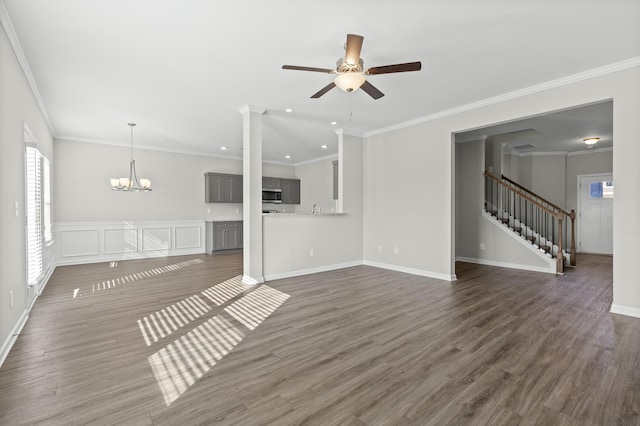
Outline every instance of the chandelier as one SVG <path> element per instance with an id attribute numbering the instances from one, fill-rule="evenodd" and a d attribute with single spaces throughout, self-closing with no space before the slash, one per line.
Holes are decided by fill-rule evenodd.
<path id="1" fill-rule="evenodd" d="M 133 154 L 133 128 L 137 123 L 128 123 L 131 130 L 131 154 L 129 166 L 129 178 L 111 178 L 110 181 L 112 190 L 117 191 L 134 191 L 138 192 L 143 191 L 147 192 L 151 190 L 151 181 L 148 179 L 142 179 L 138 180 L 135 167 L 135 160 Z"/>

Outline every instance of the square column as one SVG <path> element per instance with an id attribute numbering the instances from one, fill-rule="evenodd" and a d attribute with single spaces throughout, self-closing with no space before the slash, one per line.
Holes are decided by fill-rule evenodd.
<path id="1" fill-rule="evenodd" d="M 243 247 L 243 283 L 250 284 L 264 283 L 262 240 L 263 235 L 262 208 L 262 116 L 267 109 L 250 105 L 246 105 L 239 110 L 243 117 Z"/>

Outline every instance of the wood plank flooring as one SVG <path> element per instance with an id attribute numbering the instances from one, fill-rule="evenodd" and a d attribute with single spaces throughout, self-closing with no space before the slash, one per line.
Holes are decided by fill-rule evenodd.
<path id="1" fill-rule="evenodd" d="M 57 425 L 198 425 L 202 424 L 245 425 L 438 425 L 461 424 L 512 425 L 640 425 L 640 319 L 610 314 L 612 269 L 610 257 L 580 255 L 577 268 L 558 276 L 462 263 L 456 264 L 458 281 L 452 283 L 364 266 L 270 282 L 260 286 L 246 287 L 236 278 L 242 273 L 241 252 L 214 256 L 200 255 L 57 268 L 0 371 L 0 425 L 36 424 Z"/>

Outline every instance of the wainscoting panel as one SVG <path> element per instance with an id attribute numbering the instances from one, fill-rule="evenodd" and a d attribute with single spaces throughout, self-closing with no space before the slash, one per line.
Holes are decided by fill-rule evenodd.
<path id="1" fill-rule="evenodd" d="M 77 227 L 71 227 L 58 236 L 57 240 L 60 241 L 60 253 L 59 257 L 78 257 L 98 255 L 100 252 L 100 232 L 96 229 L 74 229 Z"/>
<path id="2" fill-rule="evenodd" d="M 178 249 L 191 249 L 200 247 L 203 245 L 201 235 L 202 231 L 199 226 L 176 226 L 174 229 L 175 236 L 174 234 L 175 248 Z"/>
<path id="3" fill-rule="evenodd" d="M 104 246 L 103 253 L 108 254 L 117 254 L 135 252 L 137 251 L 138 245 L 137 229 L 133 225 L 120 228 L 103 228 L 103 236 Z"/>
<path id="4" fill-rule="evenodd" d="M 57 245 L 57 265 L 66 265 L 105 262 L 121 260 L 205 253 L 205 230 L 204 221 L 191 221 L 110 222 L 72 223 L 56 223 L 54 228 L 55 239 L 61 243 Z"/>
<path id="5" fill-rule="evenodd" d="M 141 229 L 142 235 L 142 251 L 149 252 L 155 251 L 164 252 L 171 248 L 171 237 L 172 231 L 171 227 L 144 227 Z"/>

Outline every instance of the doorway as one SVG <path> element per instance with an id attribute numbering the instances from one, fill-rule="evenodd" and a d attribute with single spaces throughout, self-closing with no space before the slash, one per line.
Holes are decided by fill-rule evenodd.
<path id="1" fill-rule="evenodd" d="M 613 255 L 613 206 L 614 190 L 613 177 L 611 173 L 604 174 L 578 175 L 578 210 L 579 214 L 578 223 L 578 251 L 582 253 L 604 254 Z"/>

